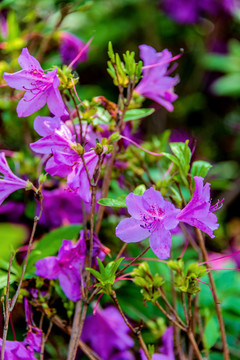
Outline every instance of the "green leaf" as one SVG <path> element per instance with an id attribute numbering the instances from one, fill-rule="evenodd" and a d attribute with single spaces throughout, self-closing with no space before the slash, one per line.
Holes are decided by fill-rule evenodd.
<path id="1" fill-rule="evenodd" d="M 240 94 L 240 73 L 235 73 L 233 74 L 229 74 L 222 77 L 216 81 L 214 82 L 213 87 L 212 85 L 214 91 L 217 95 L 224 96 L 239 96 Z"/>
<path id="2" fill-rule="evenodd" d="M 7 281 L 8 273 L 4 271 L 0 271 L 0 289 L 2 289 L 7 286 Z M 17 279 L 17 275 L 11 273 L 10 276 L 10 284 L 11 284 Z"/>
<path id="3" fill-rule="evenodd" d="M 27 228 L 25 226 L 21 225 L 6 223 L 0 223 L 0 249 L 1 259 L 3 259 L 8 260 L 11 252 L 12 251 L 17 247 L 23 243 L 27 238 L 28 234 Z"/>
<path id="4" fill-rule="evenodd" d="M 138 185 L 133 192 L 135 195 L 143 195 L 143 194 L 146 190 L 146 186 L 143 184 L 139 185 Z"/>
<path id="5" fill-rule="evenodd" d="M 111 207 L 115 207 L 119 208 L 126 207 L 126 199 L 125 201 L 126 195 L 122 195 L 117 198 L 118 199 L 107 198 L 103 198 L 98 201 L 98 204 L 105 206 Z"/>
<path id="6" fill-rule="evenodd" d="M 218 323 L 216 318 L 214 317 L 212 317 L 207 323 L 207 324 L 204 331 L 204 338 L 203 336 L 205 346 L 209 349 L 211 349 L 217 341 L 220 336 L 220 333 Z"/>
<path id="7" fill-rule="evenodd" d="M 91 274 L 97 278 L 97 280 L 101 282 L 102 278 L 101 274 L 97 271 L 95 269 L 89 268 L 87 266 L 86 270 L 88 270 Z"/>
<path id="8" fill-rule="evenodd" d="M 212 166 L 211 164 L 205 161 L 198 160 L 200 161 L 194 161 L 191 168 L 191 174 L 193 177 L 196 176 L 200 176 L 204 178 L 205 177 Z"/>
<path id="9" fill-rule="evenodd" d="M 97 256 L 97 260 L 99 267 L 99 268 L 101 275 L 105 275 L 105 269 L 103 264 L 99 258 Z"/>
<path id="10" fill-rule="evenodd" d="M 191 155 L 191 151 L 188 145 L 189 141 L 187 139 L 185 143 L 181 142 L 171 143 L 169 144 L 172 151 L 177 158 L 179 163 L 178 168 L 179 166 L 179 172 L 182 179 L 185 185 L 188 186 L 188 183 L 186 177 L 188 173 L 190 166 Z M 177 165 L 176 161 L 175 162 Z"/>
<path id="11" fill-rule="evenodd" d="M 55 255 L 58 251 L 61 245 L 63 240 L 72 240 L 77 238 L 79 233 L 82 228 L 82 225 L 70 225 L 68 226 L 64 226 L 52 231 L 46 235 L 41 238 L 34 249 L 31 253 L 29 257 L 26 274 L 32 275 L 35 271 L 35 265 L 36 261 L 45 257 Z"/>
<path id="12" fill-rule="evenodd" d="M 140 109 L 133 109 L 126 111 L 124 118 L 125 123 L 126 122 L 132 120 L 137 120 L 151 115 L 151 114 L 155 112 L 155 109 L 151 108 L 142 108 Z"/>
<path id="13" fill-rule="evenodd" d="M 181 142 L 171 143 L 169 144 L 171 149 L 175 156 L 179 159 L 180 163 L 181 166 L 184 171 L 184 172 L 186 175 L 188 171 L 190 166 L 189 164 L 191 159 L 191 152 L 189 147 L 188 146 L 189 141 L 188 139 L 185 143 Z"/>
<path id="14" fill-rule="evenodd" d="M 173 155 L 168 153 L 162 152 L 162 154 L 174 163 L 179 167 L 180 165 L 179 160 Z"/>

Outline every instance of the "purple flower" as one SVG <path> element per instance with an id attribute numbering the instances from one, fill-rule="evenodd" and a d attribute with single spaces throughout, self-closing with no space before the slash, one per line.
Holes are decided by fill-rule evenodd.
<path id="1" fill-rule="evenodd" d="M 230 14 L 237 10 L 239 7 L 239 3 L 237 6 L 237 2 L 233 0 L 201 0 L 203 1 L 195 0 L 164 0 L 164 7 L 165 11 L 169 14 L 169 16 L 180 24 L 193 24 L 197 22 L 201 18 L 202 14 L 207 13 L 214 16 L 218 15 L 221 11 L 225 13 L 226 12 Z"/>
<path id="2" fill-rule="evenodd" d="M 195 184 L 195 188 L 194 193 L 190 201 L 181 211 L 177 216 L 177 219 L 180 221 L 196 227 L 206 233 L 212 238 L 214 238 L 213 231 L 217 229 L 219 225 L 217 223 L 217 216 L 212 212 L 219 208 L 217 203 L 215 206 L 210 206 L 210 184 L 206 183 L 203 187 L 203 178 L 198 176 L 194 176 Z"/>
<path id="3" fill-rule="evenodd" d="M 52 176 L 67 177 L 67 183 L 70 188 L 79 195 L 82 200 L 87 203 L 91 201 L 90 185 L 89 178 L 82 160 L 78 152 L 78 145 L 75 141 L 75 135 L 73 135 L 69 127 L 58 118 L 42 117 L 38 116 L 35 120 L 34 125 L 35 129 L 43 138 L 30 145 L 31 149 L 36 152 L 42 154 L 51 154 L 53 155 L 47 162 L 45 169 Z M 92 178 L 99 159 L 99 157 L 94 150 L 89 150 L 83 155 L 90 178 Z M 103 146 L 103 154 L 105 151 L 107 147 Z"/>
<path id="4" fill-rule="evenodd" d="M 61 44 L 60 48 L 60 52 L 62 60 L 63 63 L 68 65 L 73 61 L 83 48 L 84 48 L 85 44 L 81 39 L 70 33 L 66 32 L 61 32 L 60 35 Z M 75 63 L 73 68 L 77 67 L 79 63 L 87 61 L 88 57 L 88 49 L 86 49 L 76 63 Z"/>
<path id="5" fill-rule="evenodd" d="M 22 52 L 18 60 L 22 70 L 15 73 L 4 73 L 3 77 L 9 86 L 16 89 L 26 91 L 22 100 L 18 103 L 17 110 L 18 117 L 25 117 L 30 115 L 42 108 L 47 102 L 50 112 L 59 117 L 66 114 L 67 114 L 63 101 L 58 88 L 60 84 L 60 81 L 57 75 L 57 69 L 49 71 L 45 74 L 38 61 L 34 57 L 30 55 L 27 48 L 23 48 Z"/>
<path id="6" fill-rule="evenodd" d="M 162 337 L 162 346 L 159 350 L 161 354 L 153 354 L 152 359 L 153 360 L 175 360 L 174 349 L 173 331 L 173 327 L 168 327 L 164 333 Z M 147 359 L 142 349 L 140 350 L 141 360 L 147 360 Z"/>
<path id="7" fill-rule="evenodd" d="M 44 226 L 51 228 L 56 228 L 64 225 L 71 224 L 78 224 L 82 222 L 82 206 L 80 197 L 76 194 L 61 186 L 60 187 L 52 190 L 42 189 L 43 199 L 43 212 L 39 223 Z M 89 211 L 89 207 L 86 210 L 87 214 Z"/>
<path id="8" fill-rule="evenodd" d="M 4 359 L 7 360 L 37 360 L 37 359 L 34 355 L 34 350 L 33 352 L 31 348 L 25 346 L 23 342 L 13 341 L 6 341 L 5 348 Z M 1 352 L 2 344 L 2 339 L 0 339 L 0 350 Z"/>
<path id="9" fill-rule="evenodd" d="M 93 350 L 104 360 L 121 359 L 121 354 L 123 355 L 125 351 L 133 347 L 134 343 L 133 339 L 128 335 L 129 329 L 122 318 L 117 309 L 112 306 L 110 306 L 104 310 L 98 308 L 96 315 L 92 315 L 87 317 L 85 321 L 81 338 L 84 342 L 88 342 Z M 127 358 L 123 357 L 124 360 L 131 359 L 130 355 L 127 351 Z"/>
<path id="10" fill-rule="evenodd" d="M 178 76 L 172 77 L 168 76 L 169 72 L 167 69 L 171 60 L 172 56 L 171 52 L 165 49 L 161 52 L 157 53 L 155 49 L 149 46 L 145 45 L 139 46 L 140 50 L 140 56 L 144 63 L 144 67 L 147 67 L 143 71 L 143 78 L 140 82 L 135 89 L 136 92 L 145 97 L 151 99 L 156 102 L 163 106 L 169 111 L 173 111 L 173 107 L 172 102 L 176 100 L 178 96 L 173 92 L 173 88 L 179 81 Z M 151 67 L 151 65 L 155 65 L 160 64 L 156 66 Z"/>
<path id="11" fill-rule="evenodd" d="M 130 218 L 123 219 L 116 228 L 116 235 L 122 240 L 126 242 L 137 242 L 149 237 L 150 246 L 156 256 L 162 259 L 168 258 L 170 256 L 171 244 L 172 243 L 170 230 L 175 229 L 179 221 L 176 217 L 180 210 L 175 208 L 174 204 L 164 200 L 160 192 L 156 191 L 152 188 L 146 190 L 143 195 L 137 195 L 130 193 L 126 198 L 126 202 L 128 211 L 131 216 Z"/>
<path id="12" fill-rule="evenodd" d="M 28 181 L 23 180 L 13 174 L 6 160 L 5 154 L 4 153 L 0 153 L 0 174 L 3 174 L 0 178 L 0 206 L 4 200 L 13 192 L 14 192 L 19 189 L 26 188 L 30 188 L 32 184 Z"/>
<path id="13" fill-rule="evenodd" d="M 23 203 L 11 201 L 7 201 L 9 202 L 3 204 L 0 208 L 0 215 L 2 218 L 3 220 L 3 217 L 8 219 L 8 221 L 18 222 L 24 213 L 25 211 L 25 206 Z"/>
<path id="14" fill-rule="evenodd" d="M 80 233 L 80 238 L 74 245 L 74 242 L 69 240 L 63 240 L 62 246 L 60 248 L 57 256 L 51 256 L 38 260 L 35 265 L 36 267 L 36 275 L 52 280 L 58 279 L 63 291 L 68 298 L 73 301 L 78 301 L 81 297 L 81 271 L 84 267 L 86 254 L 87 252 L 86 240 L 84 236 L 84 232 L 83 229 Z M 97 255 L 102 260 L 103 260 L 108 249 L 102 245 L 95 234 L 93 245 L 93 262 L 95 265 Z"/>

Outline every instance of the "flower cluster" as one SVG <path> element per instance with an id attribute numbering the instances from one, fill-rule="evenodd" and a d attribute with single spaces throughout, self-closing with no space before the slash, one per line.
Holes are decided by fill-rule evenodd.
<path id="1" fill-rule="evenodd" d="M 4 153 L 0 153 L 0 174 L 2 174 L 2 176 L 0 179 L 0 186 L 1 184 L 0 193 L 0 206 L 4 200 L 13 192 L 20 189 L 26 189 L 28 190 L 32 188 L 32 186 L 31 182 L 20 179 L 20 178 L 13 174 L 6 160 L 5 154 Z"/>
<path id="2" fill-rule="evenodd" d="M 60 81 L 57 75 L 57 69 L 49 71 L 45 74 L 38 61 L 34 57 L 30 55 L 27 48 L 24 48 L 18 60 L 22 70 L 12 74 L 5 72 L 3 76 L 9 86 L 16 89 L 25 91 L 24 98 L 18 103 L 17 110 L 18 117 L 25 117 L 30 115 L 42 108 L 47 103 L 50 111 L 56 116 L 61 116 L 67 114 L 59 89 Z"/>
<path id="3" fill-rule="evenodd" d="M 30 144 L 31 149 L 37 153 L 47 155 L 53 155 L 47 161 L 45 169 L 51 176 L 67 177 L 67 183 L 69 187 L 79 195 L 81 199 L 87 203 L 90 201 L 90 185 L 89 177 L 92 178 L 100 158 L 101 159 L 107 148 L 103 146 L 103 151 L 101 155 L 98 155 L 93 149 L 89 149 L 89 151 L 85 152 L 81 145 L 77 144 L 76 137 L 71 130 L 71 126 L 69 126 L 57 117 L 43 117 L 37 116 L 34 122 L 34 128 L 42 138 L 34 143 Z"/>
<path id="4" fill-rule="evenodd" d="M 173 77 L 167 76 L 171 73 L 167 68 L 172 60 L 172 56 L 171 52 L 166 49 L 159 53 L 153 48 L 149 46 L 145 45 L 140 45 L 140 56 L 144 63 L 143 72 L 143 78 L 140 82 L 135 89 L 135 92 L 158 103 L 163 106 L 169 111 L 173 111 L 173 107 L 172 102 L 176 100 L 178 96 L 173 92 L 173 88 L 179 81 L 178 76 Z"/>

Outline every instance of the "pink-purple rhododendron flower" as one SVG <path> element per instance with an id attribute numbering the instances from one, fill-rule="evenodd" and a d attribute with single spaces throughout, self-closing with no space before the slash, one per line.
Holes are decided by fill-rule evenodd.
<path id="1" fill-rule="evenodd" d="M 23 70 L 13 73 L 4 73 L 3 76 L 9 86 L 16 89 L 25 91 L 24 97 L 18 102 L 17 111 L 18 117 L 25 117 L 30 115 L 42 108 L 47 103 L 48 106 L 51 113 L 57 116 L 68 115 L 59 90 L 60 81 L 57 75 L 57 69 L 45 73 L 36 59 L 30 55 L 27 48 L 23 48 L 22 52 L 18 59 L 19 63 Z"/>
<path id="2" fill-rule="evenodd" d="M 52 154 L 52 157 L 47 161 L 45 169 L 52 176 L 67 177 L 67 183 L 70 189 L 77 193 L 83 201 L 87 203 L 90 202 L 91 197 L 90 188 L 91 185 L 87 174 L 92 178 L 99 160 L 99 157 L 93 149 L 86 151 L 83 155 L 88 172 L 86 170 L 81 157 L 78 152 L 78 145 L 75 141 L 75 136 L 69 127 L 57 117 L 52 118 L 50 117 L 43 117 L 37 116 L 34 122 L 34 128 L 42 138 L 34 143 L 30 144 L 31 149 L 37 153 L 48 155 Z M 106 151 L 107 147 L 103 146 L 103 152 L 101 156 Z"/>
<path id="3" fill-rule="evenodd" d="M 74 35 L 68 32 L 62 31 L 60 34 L 61 45 L 60 46 L 60 52 L 62 60 L 63 63 L 68 65 L 74 60 L 84 47 L 86 45 L 81 39 Z M 74 64 L 73 69 L 77 67 L 79 63 L 87 61 L 88 57 L 88 47 Z"/>
<path id="4" fill-rule="evenodd" d="M 13 174 L 6 160 L 5 154 L 4 153 L 0 153 L 0 206 L 4 200 L 13 192 L 20 189 L 30 188 L 32 184 L 28 181 L 23 180 Z"/>
<path id="5" fill-rule="evenodd" d="M 25 313 L 28 329 L 27 335 L 22 342 L 16 341 L 6 341 L 5 345 L 4 354 L 4 360 L 38 360 L 34 355 L 35 352 L 41 353 L 41 349 L 42 335 L 43 335 L 42 330 L 36 327 L 37 326 L 32 326 L 32 317 L 28 303 L 26 298 L 24 298 L 24 303 Z M 3 339 L 0 339 L 0 351 L 1 351 Z"/>
<path id="6" fill-rule="evenodd" d="M 81 230 L 79 240 L 75 243 L 70 240 L 63 240 L 62 245 L 60 248 L 57 256 L 51 256 L 38 260 L 35 265 L 36 267 L 36 275 L 43 277 L 50 280 L 54 280 L 58 279 L 61 287 L 66 296 L 73 301 L 78 301 L 81 297 L 81 271 L 84 269 L 85 261 L 87 254 L 87 248 L 85 236 L 83 230 Z M 96 258 L 97 256 L 102 262 L 109 251 L 109 249 L 102 245 L 97 236 L 94 233 L 93 242 L 93 262 L 92 266 L 96 264 Z"/>
<path id="7" fill-rule="evenodd" d="M 169 257 L 172 243 L 171 230 L 175 229 L 180 221 L 196 227 L 206 233 L 211 237 L 214 237 L 213 230 L 218 229 L 217 217 L 211 212 L 217 210 L 218 206 L 210 207 L 210 184 L 206 183 L 203 187 L 203 177 L 194 176 L 195 184 L 195 190 L 191 200 L 182 210 L 176 208 L 173 204 L 168 201 L 164 200 L 160 192 L 151 188 L 145 191 L 143 195 L 137 195 L 130 193 L 126 198 L 126 204 L 131 217 L 122 220 L 116 228 L 116 234 L 122 241 L 129 242 L 137 242 L 149 237 L 150 246 L 156 256 L 161 259 L 165 259 Z"/>
<path id="8" fill-rule="evenodd" d="M 179 81 L 178 76 L 172 77 L 168 76 L 170 71 L 167 69 L 172 58 L 171 52 L 166 49 L 158 53 L 155 49 L 150 46 L 146 45 L 139 46 L 140 50 L 140 56 L 143 61 L 144 65 L 143 70 L 143 77 L 142 79 L 135 89 L 135 92 L 158 103 L 164 107 L 169 111 L 173 111 L 173 107 L 172 102 L 176 100 L 179 97 L 174 93 L 173 88 Z M 155 65 L 152 68 L 151 65 Z"/>
<path id="9" fill-rule="evenodd" d="M 210 184 L 206 183 L 203 187 L 203 178 L 198 176 L 194 176 L 195 184 L 195 190 L 191 200 L 182 210 L 177 216 L 177 219 L 182 222 L 186 223 L 199 229 L 206 233 L 212 238 L 214 238 L 213 231 L 217 229 L 219 225 L 217 223 L 217 216 L 212 212 L 218 210 L 218 206 L 211 206 L 210 201 Z"/>

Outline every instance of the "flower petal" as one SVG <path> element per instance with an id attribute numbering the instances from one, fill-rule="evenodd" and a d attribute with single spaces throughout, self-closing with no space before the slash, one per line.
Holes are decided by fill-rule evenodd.
<path id="1" fill-rule="evenodd" d="M 134 193 L 130 193 L 126 198 L 126 203 L 128 211 L 128 212 L 132 217 L 136 219 L 141 220 L 146 212 L 146 211 L 143 204 L 142 195 L 135 195 Z"/>
<path id="2" fill-rule="evenodd" d="M 124 241 L 128 243 L 133 242 L 138 242 L 147 238 L 150 234 L 148 230 L 141 227 L 141 225 L 144 225 L 144 223 L 131 217 L 132 218 L 127 218 L 122 220 L 118 225 L 116 228 L 116 236 L 120 238 L 123 242 Z"/>
<path id="3" fill-rule="evenodd" d="M 35 95 L 30 92 L 26 92 L 24 96 L 19 102 L 17 107 L 17 111 L 18 117 L 26 117 L 32 114 L 42 108 L 45 104 L 47 99 L 47 95 L 46 92 L 44 92 L 38 91 L 40 92 L 36 95 Z"/>
<path id="4" fill-rule="evenodd" d="M 45 278 L 50 280 L 57 279 L 59 275 L 60 269 L 58 265 L 58 261 L 57 257 L 53 256 L 50 256 L 39 260 L 35 263 L 36 269 L 37 269 L 35 273 L 37 275 Z"/>
<path id="5" fill-rule="evenodd" d="M 29 71 L 43 71 L 37 59 L 30 55 L 28 49 L 23 47 L 22 52 L 18 59 L 19 64 L 22 68 L 23 69 Z"/>
<path id="6" fill-rule="evenodd" d="M 80 274 L 77 274 L 74 268 L 72 271 L 67 269 L 68 270 L 62 271 L 59 275 L 59 282 L 62 289 L 67 297 L 71 300 L 75 302 L 79 300 L 81 297 L 81 287 Z"/>
<path id="7" fill-rule="evenodd" d="M 159 226 L 157 230 L 151 233 L 149 240 L 150 246 L 156 256 L 161 259 L 166 259 L 170 257 L 171 246 L 172 242 L 171 233 L 164 228 L 164 226 Z"/>

